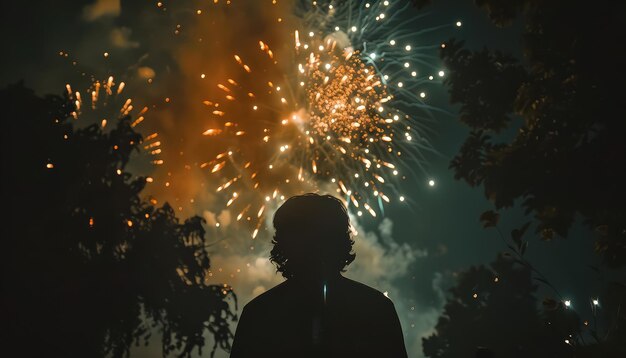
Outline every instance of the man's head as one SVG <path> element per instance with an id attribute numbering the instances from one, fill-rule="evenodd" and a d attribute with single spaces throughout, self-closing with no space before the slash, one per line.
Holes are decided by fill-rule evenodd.
<path id="1" fill-rule="evenodd" d="M 289 278 L 301 276 L 314 276 L 338 273 L 354 260 L 355 254 L 351 252 L 354 241 L 350 238 L 350 224 L 346 209 L 341 200 L 329 195 L 319 195 L 310 193 L 289 198 L 275 213 L 273 222 L 275 230 L 275 234 L 270 259 L 285 278 Z"/>

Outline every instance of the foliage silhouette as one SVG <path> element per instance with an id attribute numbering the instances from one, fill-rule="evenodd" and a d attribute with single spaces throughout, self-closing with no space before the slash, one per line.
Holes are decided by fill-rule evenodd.
<path id="1" fill-rule="evenodd" d="M 626 52 L 622 49 L 626 34 L 622 25 L 626 19 L 626 3 L 605 0 L 591 4 L 584 2 L 520 0 L 511 1 L 477 0 L 476 4 L 486 9 L 496 25 L 504 26 L 520 16 L 524 24 L 522 42 L 523 61 L 495 50 L 472 51 L 465 48 L 463 42 L 451 40 L 441 49 L 441 57 L 449 71 L 445 82 L 449 88 L 452 102 L 460 104 L 460 120 L 471 128 L 471 133 L 451 164 L 457 179 L 462 179 L 472 186 L 483 185 L 485 194 L 498 209 L 511 206 L 519 198 L 528 213 L 532 213 L 538 221 L 537 231 L 546 239 L 566 235 L 577 214 L 581 215 L 587 224 L 598 232 L 596 250 L 601 252 L 607 265 L 614 268 L 626 266 L 626 172 L 622 169 L 626 158 L 626 142 L 622 139 L 626 124 L 621 118 L 624 111 L 621 92 L 614 86 L 626 80 L 625 72 L 617 70 L 626 62 Z M 497 135 L 504 130 L 513 134 Z"/>
<path id="2" fill-rule="evenodd" d="M 555 304 L 550 310 L 539 310 L 539 304 L 535 296 L 536 286 L 533 282 L 532 272 L 528 267 L 520 265 L 510 256 L 501 255 L 488 266 L 472 267 L 459 275 L 457 285 L 450 290 L 450 296 L 438 321 L 435 333 L 423 340 L 423 351 L 426 356 L 435 358 L 483 356 L 508 357 L 574 357 L 574 338 L 579 335 L 580 323 L 575 311 L 566 309 L 562 303 Z M 573 345 L 564 344 L 564 339 L 569 339 Z"/>
<path id="3" fill-rule="evenodd" d="M 228 351 L 232 336 L 228 323 L 235 318 L 236 297 L 227 285 L 209 285 L 205 280 L 210 264 L 202 218 L 195 216 L 181 222 L 168 204 L 157 208 L 140 195 L 147 181 L 126 171 L 132 151 L 139 151 L 142 138 L 131 126 L 129 117 L 121 118 L 108 133 L 96 124 L 75 130 L 70 116 L 75 107 L 66 99 L 58 96 L 39 97 L 19 83 L 0 91 L 0 108 L 4 108 L 2 139 L 2 195 L 5 207 L 4 213 L 2 262 L 3 268 L 3 317 L 6 341 L 20 350 L 22 356 L 128 356 L 133 344 L 147 344 L 156 330 L 160 331 L 163 355 L 189 356 L 194 349 L 203 350 L 206 330 L 214 337 L 213 354 L 217 346 Z"/>
<path id="4" fill-rule="evenodd" d="M 617 358 L 626 355 L 626 348 L 623 341 L 626 316 L 620 308 L 624 303 L 626 287 L 609 287 L 604 297 L 601 309 L 615 314 L 608 330 L 601 334 L 595 322 L 582 321 L 574 309 L 567 308 L 563 301 L 546 298 L 540 302 L 536 296 L 537 287 L 532 280 L 536 280 L 550 285 L 543 277 L 534 277 L 538 272 L 515 251 L 515 255 L 504 253 L 488 266 L 472 267 L 459 274 L 456 286 L 451 289 L 443 312 L 431 336 L 422 338 L 424 355 L 433 358 L 462 357 L 535 357 Z M 617 282 L 610 286 L 620 286 Z"/>
<path id="5" fill-rule="evenodd" d="M 601 311 L 608 323 L 601 335 L 596 325 L 586 321 L 581 325 L 573 310 L 565 310 L 562 300 L 544 299 L 542 311 L 538 311 L 532 279 L 547 285 L 559 295 L 556 289 L 524 256 L 529 241 L 523 238 L 532 223 L 526 223 L 505 237 L 498 227 L 499 209 L 513 206 L 517 202 L 536 219 L 537 231 L 544 240 L 566 235 L 577 216 L 596 232 L 596 248 L 608 268 L 623 270 L 626 266 L 626 172 L 622 169 L 626 158 L 626 143 L 622 138 L 626 124 L 620 117 L 623 112 L 623 100 L 615 85 L 626 80 L 625 71 L 617 71 L 626 60 L 626 52 L 621 47 L 626 35 L 622 25 L 626 16 L 626 4 L 604 0 L 592 4 L 585 2 L 518 0 L 510 1 L 475 0 L 476 4 L 485 9 L 496 26 L 509 26 L 516 18 L 525 25 L 520 43 L 523 60 L 493 49 L 468 50 L 462 41 L 450 40 L 442 47 L 440 55 L 448 71 L 446 81 L 452 103 L 460 105 L 459 119 L 470 127 L 471 132 L 450 165 L 455 172 L 455 178 L 464 180 L 471 186 L 483 186 L 485 195 L 497 209 L 483 212 L 479 219 L 485 228 L 495 227 L 510 251 L 505 261 L 501 256 L 490 268 L 473 268 L 462 275 L 439 321 L 436 334 L 424 340 L 424 352 L 429 357 L 466 356 L 492 353 L 496 356 L 620 357 L 626 355 L 626 315 L 622 307 L 626 301 L 626 286 L 623 281 L 609 283 L 601 300 Z M 490 299 L 499 289 L 495 282 L 483 293 L 471 290 L 484 289 L 490 270 L 502 275 L 503 268 L 516 283 L 508 292 L 501 292 L 501 302 Z M 594 319 L 598 309 L 598 304 L 592 304 Z M 544 322 L 552 322 L 547 332 Z M 484 347 L 484 352 L 475 351 L 478 346 Z M 527 313 L 520 316 L 519 307 Z"/>

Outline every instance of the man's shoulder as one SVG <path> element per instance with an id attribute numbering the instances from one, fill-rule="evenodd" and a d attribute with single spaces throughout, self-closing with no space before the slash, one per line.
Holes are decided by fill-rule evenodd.
<path id="1" fill-rule="evenodd" d="M 392 303 L 387 296 L 378 290 L 374 288 L 360 282 L 345 277 L 342 278 L 343 286 L 351 295 L 356 295 L 362 300 L 370 300 L 375 302 L 388 303 Z"/>
<path id="2" fill-rule="evenodd" d="M 263 309 L 269 305 L 274 305 L 276 301 L 283 297 L 285 292 L 287 289 L 287 281 L 285 281 L 262 293 L 247 303 L 244 307 L 247 311 L 259 309 Z"/>
<path id="3" fill-rule="evenodd" d="M 349 278 L 341 277 L 340 281 L 330 285 L 328 295 L 333 296 L 337 294 L 344 299 L 349 300 L 358 306 L 362 305 L 369 306 L 374 305 L 380 307 L 380 305 L 392 305 L 391 301 L 385 294 L 374 288 Z M 259 295 L 246 304 L 244 308 L 246 312 L 262 312 L 273 309 L 279 306 L 285 305 L 289 306 L 294 304 L 294 299 L 301 299 L 302 294 L 306 292 L 296 283 L 287 280 L 270 289 Z"/>

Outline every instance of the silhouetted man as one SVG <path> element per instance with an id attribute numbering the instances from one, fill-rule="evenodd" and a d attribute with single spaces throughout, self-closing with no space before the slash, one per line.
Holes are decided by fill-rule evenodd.
<path id="1" fill-rule="evenodd" d="M 380 292 L 365 285 L 343 277 L 341 273 L 355 258 L 352 248 L 349 219 L 344 205 L 337 199 L 329 195 L 306 194 L 288 199 L 277 211 L 274 217 L 275 234 L 270 259 L 287 280 L 254 299 L 244 307 L 236 332 L 230 358 L 265 357 L 373 357 L 398 358 L 407 357 L 401 327 L 392 302 Z"/>

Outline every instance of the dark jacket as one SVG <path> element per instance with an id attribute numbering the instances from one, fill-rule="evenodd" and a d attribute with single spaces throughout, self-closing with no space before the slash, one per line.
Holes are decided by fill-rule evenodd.
<path id="1" fill-rule="evenodd" d="M 253 300 L 244 307 L 238 324 L 230 358 L 267 357 L 369 357 L 402 358 L 407 357 L 402 331 L 393 303 L 379 291 L 339 275 L 337 277 L 324 283 L 313 284 L 295 279 L 290 279 L 264 293 Z"/>

